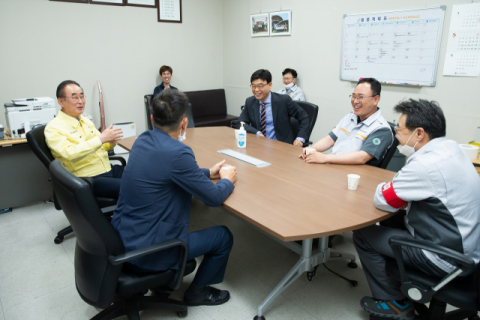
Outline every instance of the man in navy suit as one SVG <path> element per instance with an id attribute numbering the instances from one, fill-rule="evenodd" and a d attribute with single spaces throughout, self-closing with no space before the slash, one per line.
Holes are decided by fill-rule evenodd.
<path id="1" fill-rule="evenodd" d="M 165 90 L 152 101 L 152 119 L 155 129 L 146 131 L 137 138 L 131 150 L 128 162 L 123 174 L 118 203 L 112 219 L 112 224 L 119 233 L 127 252 L 175 238 L 182 240 L 188 245 L 188 260 L 204 255 L 193 281 L 185 293 L 185 301 L 189 306 L 208 305 L 217 305 L 227 302 L 230 296 L 228 291 L 215 289 L 209 285 L 222 282 L 230 252 L 233 244 L 233 236 L 225 226 L 217 226 L 190 233 L 188 231 L 192 195 L 213 207 L 220 206 L 233 191 L 236 178 L 236 167 L 221 168 L 225 160 L 216 164 L 211 169 L 202 169 L 198 167 L 192 149 L 183 143 L 188 122 L 187 114 L 188 100 L 184 94 L 176 90 Z M 151 254 L 131 261 L 130 267 L 139 272 L 157 271 L 177 268 L 178 254 L 177 248 Z M 220 179 L 215 185 L 210 179 Z"/>
<path id="2" fill-rule="evenodd" d="M 246 99 L 245 106 L 238 120 L 237 127 L 240 127 L 242 121 L 245 123 L 244 127 L 247 132 L 255 134 L 261 137 L 265 137 L 281 141 L 298 146 L 303 146 L 307 138 L 307 134 L 309 122 L 309 118 L 306 112 L 293 101 L 290 96 L 271 92 L 272 84 L 272 77 L 270 71 L 261 68 L 251 75 L 251 85 L 253 96 Z M 299 130 L 296 137 L 290 125 L 290 117 L 296 118 L 299 123 Z"/>

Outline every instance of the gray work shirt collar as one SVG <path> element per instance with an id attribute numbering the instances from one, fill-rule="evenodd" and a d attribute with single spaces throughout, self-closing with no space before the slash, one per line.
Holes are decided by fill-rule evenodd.
<path id="1" fill-rule="evenodd" d="M 381 111 L 379 107 L 377 107 L 377 111 L 373 114 L 364 120 L 362 121 L 358 121 L 361 119 L 357 116 L 356 118 L 354 117 L 351 118 L 351 121 L 356 121 L 356 125 L 363 124 L 369 127 L 369 126 L 377 120 L 381 115 Z"/>

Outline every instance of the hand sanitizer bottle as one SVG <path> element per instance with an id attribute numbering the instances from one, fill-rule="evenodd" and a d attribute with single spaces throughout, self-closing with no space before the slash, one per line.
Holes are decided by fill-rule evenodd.
<path id="1" fill-rule="evenodd" d="M 237 145 L 238 148 L 246 148 L 247 139 L 246 134 L 246 132 L 244 128 L 244 122 L 241 122 L 241 127 L 238 134 Z"/>

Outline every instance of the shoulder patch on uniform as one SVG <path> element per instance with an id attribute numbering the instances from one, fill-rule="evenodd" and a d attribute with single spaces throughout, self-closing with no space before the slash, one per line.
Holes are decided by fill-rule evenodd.
<path id="1" fill-rule="evenodd" d="M 376 139 L 373 139 L 373 144 L 375 145 L 379 145 L 381 142 L 382 141 L 378 138 L 374 138 Z"/>

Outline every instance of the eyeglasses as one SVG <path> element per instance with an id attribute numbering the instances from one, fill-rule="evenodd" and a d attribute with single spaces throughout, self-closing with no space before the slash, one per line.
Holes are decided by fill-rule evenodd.
<path id="1" fill-rule="evenodd" d="M 378 95 L 368 96 L 369 97 L 361 96 L 357 96 L 353 94 L 352 94 L 348 96 L 350 97 L 352 101 L 359 100 L 357 101 L 361 102 L 366 98 L 374 97 Z"/>
<path id="2" fill-rule="evenodd" d="M 407 129 L 407 127 L 400 128 L 399 124 L 397 123 L 394 127 L 394 129 L 395 133 L 402 130 Z M 414 128 L 419 128 L 417 127 L 411 127 Z"/>
<path id="3" fill-rule="evenodd" d="M 65 96 L 62 98 L 69 98 L 74 101 L 80 100 L 79 101 L 85 100 L 85 96 L 86 95 L 82 94 L 79 96 L 73 95 L 70 97 L 65 97 Z"/>
<path id="4" fill-rule="evenodd" d="M 253 90 L 258 89 L 256 88 L 262 89 L 269 84 L 263 84 L 255 85 L 251 84 L 250 86 Z"/>

